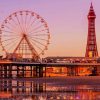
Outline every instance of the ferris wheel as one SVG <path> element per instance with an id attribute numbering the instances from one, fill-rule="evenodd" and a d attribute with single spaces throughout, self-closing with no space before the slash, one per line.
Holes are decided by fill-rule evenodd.
<path id="1" fill-rule="evenodd" d="M 1 45 L 3 49 L 6 53 L 6 54 L 10 53 L 14 55 L 15 57 L 15 54 L 20 55 L 20 57 L 25 58 L 31 58 L 36 59 L 40 58 L 40 55 L 43 55 L 45 50 L 49 49 L 48 48 L 50 37 L 49 29 L 47 24 L 45 20 L 39 15 L 34 12 L 30 11 L 17 11 L 19 12 L 15 12 L 10 15 L 5 19 L 1 25 L 0 32 L 0 39 Z"/>

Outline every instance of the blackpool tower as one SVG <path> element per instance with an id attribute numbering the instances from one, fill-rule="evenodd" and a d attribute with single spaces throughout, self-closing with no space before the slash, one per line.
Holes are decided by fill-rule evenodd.
<path id="1" fill-rule="evenodd" d="M 92 3 L 91 4 L 90 8 L 87 18 L 88 16 L 88 36 L 87 41 L 86 52 L 85 57 L 98 57 L 98 53 L 96 39 L 95 26 L 95 20 L 96 16 L 94 11 Z"/>

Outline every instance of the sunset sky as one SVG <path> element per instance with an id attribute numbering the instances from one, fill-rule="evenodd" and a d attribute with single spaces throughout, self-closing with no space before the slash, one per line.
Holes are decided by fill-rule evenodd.
<path id="1" fill-rule="evenodd" d="M 97 44 L 99 53 L 100 55 L 100 0 L 4 0 L 0 0 L 0 25 L 4 19 L 10 14 L 16 11 L 23 10 L 32 10 L 32 11 L 37 13 L 45 19 L 48 24 L 50 30 L 51 36 L 50 44 L 47 51 L 45 52 L 45 56 L 84 56 L 85 54 L 86 45 L 87 39 L 87 32 L 88 26 L 87 16 L 90 6 L 91 1 L 93 2 L 94 9 L 97 17 L 96 18 L 96 30 Z"/>

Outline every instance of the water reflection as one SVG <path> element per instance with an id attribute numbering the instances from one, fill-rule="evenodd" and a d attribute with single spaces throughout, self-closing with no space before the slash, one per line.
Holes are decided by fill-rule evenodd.
<path id="1" fill-rule="evenodd" d="M 33 81 L 17 80 L 7 80 L 3 79 L 1 80 L 0 81 L 0 100 L 5 100 L 7 98 L 8 98 L 7 100 L 100 100 L 100 85 L 65 85 L 50 83 L 36 83 Z"/>

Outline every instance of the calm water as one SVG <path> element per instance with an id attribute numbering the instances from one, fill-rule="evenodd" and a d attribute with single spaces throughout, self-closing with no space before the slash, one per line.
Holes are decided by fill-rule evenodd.
<path id="1" fill-rule="evenodd" d="M 75 84 L 71 85 L 66 85 L 53 82 L 52 84 L 52 82 L 48 83 L 44 82 L 45 83 L 36 83 L 33 81 L 28 81 L 16 80 L 18 81 L 14 80 L 0 80 L 0 100 L 100 100 L 100 85 L 73 85 Z"/>

